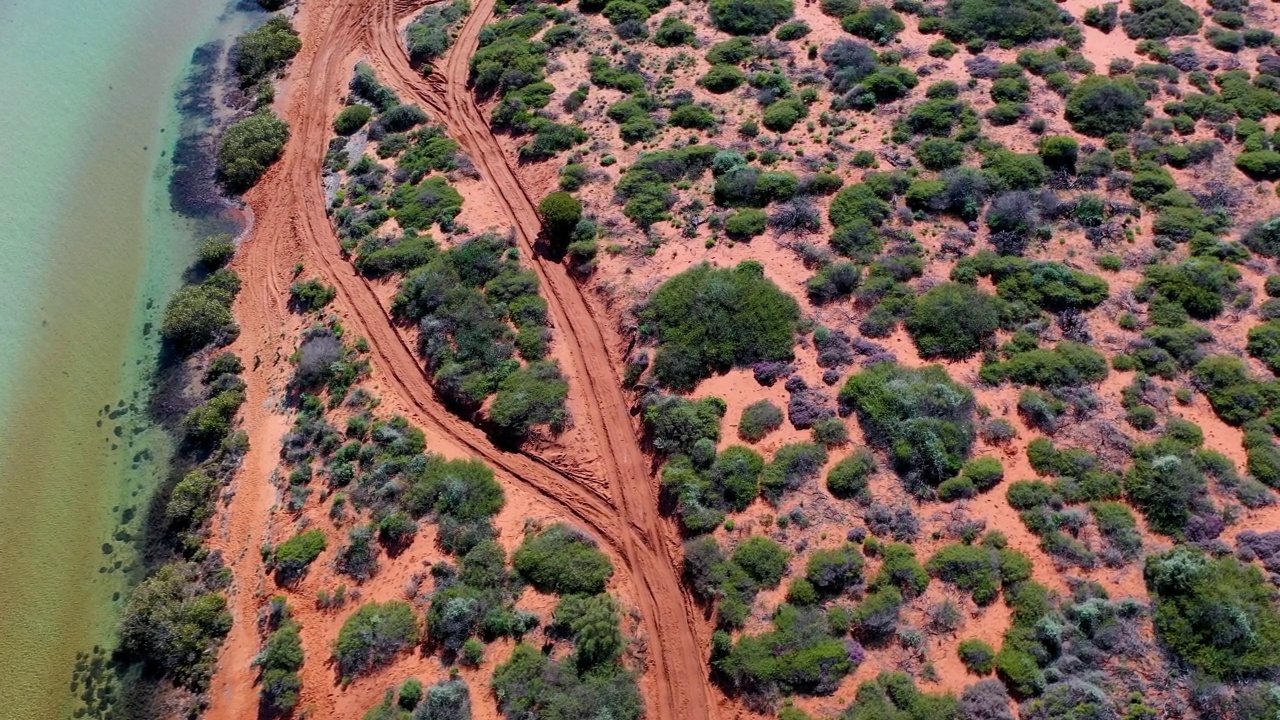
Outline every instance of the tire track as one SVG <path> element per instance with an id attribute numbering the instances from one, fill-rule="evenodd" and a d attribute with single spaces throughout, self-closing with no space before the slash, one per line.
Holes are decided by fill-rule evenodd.
<path id="1" fill-rule="evenodd" d="M 469 58 L 478 46 L 480 30 L 493 12 L 495 0 L 481 0 L 464 25 L 444 65 L 444 74 L 424 78 L 410 67 L 395 23 L 423 5 L 412 0 L 309 0 L 298 18 L 305 46 L 288 75 L 292 88 L 284 114 L 293 132 L 282 158 L 246 197 L 257 221 L 236 262 L 246 286 L 237 303 L 237 316 L 247 329 L 237 347 L 244 355 L 268 352 L 280 342 L 280 328 L 294 324 L 283 302 L 281 262 L 301 257 L 338 291 L 336 305 L 351 327 L 369 339 L 374 370 L 431 438 L 488 461 L 501 480 L 521 486 L 594 533 L 618 561 L 619 579 L 631 582 L 649 643 L 646 697 L 649 715 L 666 720 L 718 717 L 718 708 L 706 677 L 702 645 L 691 619 L 697 611 L 678 579 L 679 539 L 673 527 L 658 515 L 657 493 L 610 358 L 605 332 L 593 316 L 577 284 L 560 265 L 543 261 L 532 249 L 541 225 L 532 201 L 518 181 L 466 86 Z M 409 344 L 369 284 L 342 255 L 319 183 L 331 122 L 340 107 L 355 59 L 370 55 L 385 81 L 405 97 L 430 107 L 476 163 L 483 179 L 491 184 L 543 286 L 558 335 L 570 350 L 570 375 L 586 396 L 587 421 L 596 438 L 613 501 L 592 490 L 581 467 L 560 468 L 533 453 L 511 452 L 495 446 L 483 432 L 449 412 L 437 398 Z M 210 718 L 249 718 L 258 709 L 251 662 L 259 647 L 254 617 L 262 598 L 247 589 L 259 586 L 261 568 L 250 567 L 238 580 L 231 602 L 237 620 L 223 653 L 211 696 Z M 240 473 L 223 543 L 214 542 L 229 559 L 256 553 L 268 534 L 274 490 L 263 473 Z M 261 405 L 274 394 L 269 367 L 246 372 L 251 401 Z M 318 685 L 331 681 L 318 657 L 304 667 L 304 706 Z M 270 413 L 246 412 L 245 427 L 258 443 L 277 439 L 261 437 Z"/>

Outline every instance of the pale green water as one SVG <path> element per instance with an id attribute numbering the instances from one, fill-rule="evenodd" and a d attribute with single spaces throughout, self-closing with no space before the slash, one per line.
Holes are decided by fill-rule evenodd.
<path id="1" fill-rule="evenodd" d="M 74 708 L 69 685 L 77 653 L 101 643 L 107 647 L 132 557 L 129 545 L 113 538 L 131 507 L 141 516 L 148 490 L 163 473 L 169 450 L 163 434 L 145 425 L 146 383 L 155 360 L 154 334 L 144 336 L 144 323 L 154 320 L 192 254 L 194 229 L 168 209 L 167 159 L 179 130 L 172 95 L 195 46 L 216 30 L 227 0 L 3 0 L 0 9 L 0 719 L 65 718 Z M 105 407 L 120 411 L 114 419 L 102 413 Z"/>

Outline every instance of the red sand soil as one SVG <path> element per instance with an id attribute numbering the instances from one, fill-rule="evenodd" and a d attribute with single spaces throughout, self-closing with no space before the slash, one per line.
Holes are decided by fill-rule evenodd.
<path id="1" fill-rule="evenodd" d="M 532 247 L 540 227 L 534 206 L 466 88 L 467 60 L 477 47 L 479 31 L 493 14 L 494 0 L 479 1 L 437 74 L 423 79 L 409 65 L 396 25 L 423 4 L 398 0 L 310 0 L 294 21 L 305 41 L 278 107 L 293 133 L 282 158 L 246 197 L 257 223 L 234 263 L 245 283 L 235 311 L 243 330 L 234 350 L 264 363 L 246 373 L 250 402 L 243 421 L 255 447 L 236 483 L 224 527 L 212 541 L 231 565 L 235 577 L 231 605 L 235 620 L 213 683 L 209 719 L 249 718 L 257 713 L 256 670 L 250 665 L 261 646 L 255 616 L 271 594 L 258 551 L 269 538 L 275 491 L 270 482 L 274 451 L 288 421 L 267 405 L 282 389 L 287 368 L 269 360 L 289 355 L 293 335 L 281 330 L 298 325 L 285 306 L 294 262 L 338 288 L 334 309 L 351 332 L 369 339 L 373 369 L 369 388 L 424 429 L 433 451 L 479 457 L 491 465 L 506 487 L 520 489 L 558 515 L 591 531 L 615 560 L 618 584 L 628 588 L 642 621 L 638 630 L 645 648 L 644 692 L 652 718 L 719 717 L 724 698 L 708 681 L 704 660 L 711 630 L 679 582 L 680 542 L 675 527 L 658 514 L 657 492 L 611 358 L 623 344 L 609 326 L 598 322 L 576 283 L 561 266 L 538 259 Z M 409 101 L 425 105 L 459 142 L 497 198 L 542 283 L 559 343 L 568 349 L 565 370 L 576 395 L 572 408 L 597 454 L 588 462 L 496 448 L 482 432 L 444 409 L 428 383 L 405 334 L 396 328 L 375 287 L 353 272 L 331 229 L 318 179 L 333 119 L 339 110 L 355 61 L 369 56 L 383 80 Z M 336 706 L 333 671 L 325 666 L 330 650 L 317 636 L 334 637 L 341 618 L 334 616 L 319 633 L 311 632 L 317 617 L 302 618 L 307 656 L 302 704 L 324 717 L 356 715 L 360 709 Z M 607 492 L 598 491 L 592 478 L 607 478 Z M 472 682 L 473 696 L 485 694 L 484 682 Z M 376 702 L 381 686 L 374 690 L 366 707 Z"/>

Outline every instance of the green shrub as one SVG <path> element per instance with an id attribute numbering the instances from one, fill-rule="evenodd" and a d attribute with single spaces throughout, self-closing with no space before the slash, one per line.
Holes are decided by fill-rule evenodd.
<path id="1" fill-rule="evenodd" d="M 300 308 L 307 311 L 317 311 L 328 305 L 336 296 L 336 289 L 320 280 L 312 278 L 305 281 L 294 283 L 290 288 L 291 300 Z"/>
<path id="2" fill-rule="evenodd" d="M 927 138 L 916 148 L 916 157 L 924 168 L 935 171 L 939 171 L 960 165 L 964 157 L 964 145 L 957 141 L 945 138 Z"/>
<path id="3" fill-rule="evenodd" d="M 844 498 L 858 497 L 867 491 L 870 475 L 876 471 L 876 457 L 866 448 L 860 448 L 851 455 L 831 466 L 831 470 L 827 470 L 827 488 L 833 496 Z"/>
<path id="4" fill-rule="evenodd" d="M 1280 256 L 1280 215 L 1254 224 L 1241 237 L 1241 243 L 1251 251 L 1265 257 L 1272 258 Z M 1268 278 L 1267 288 L 1275 287 L 1278 295 L 1273 295 L 1269 290 L 1267 295 L 1280 296 L 1280 284 L 1272 284 Z"/>
<path id="5" fill-rule="evenodd" d="M 278 713 L 287 713 L 297 706 L 302 683 L 298 673 L 304 663 L 304 654 L 300 637 L 300 626 L 293 620 L 286 618 L 268 638 L 262 652 L 254 662 L 262 669 L 261 682 L 261 698 L 265 706 Z"/>
<path id="6" fill-rule="evenodd" d="M 864 562 L 858 547 L 851 544 L 846 544 L 836 548 L 814 551 L 807 560 L 805 578 L 817 591 L 825 595 L 835 595 L 861 582 Z"/>
<path id="7" fill-rule="evenodd" d="M 743 635 L 726 655 L 715 660 L 715 666 L 737 690 L 759 695 L 780 692 L 804 692 L 814 694 L 829 694 L 837 688 L 840 680 L 854 668 L 843 642 L 831 635 L 826 616 L 820 608 L 810 607 L 801 608 L 785 604 L 777 609 L 773 619 L 774 629 L 761 635 Z"/>
<path id="8" fill-rule="evenodd" d="M 300 51 L 302 44 L 297 32 L 293 28 L 288 18 L 282 15 L 274 15 L 263 25 L 237 38 L 232 48 L 231 55 L 234 67 L 243 87 L 254 85 L 281 69 Z"/>
<path id="9" fill-rule="evenodd" d="M 1215 258 L 1193 257 L 1175 266 L 1163 265 L 1152 265 L 1147 267 L 1142 289 L 1155 294 L 1156 298 L 1179 306 L 1190 316 L 1199 319 L 1210 319 L 1218 316 L 1225 308 L 1226 301 L 1238 292 L 1237 284 L 1241 276 L 1239 270 Z"/>
<path id="10" fill-rule="evenodd" d="M 557 191 L 546 196 L 539 204 L 538 209 L 543 225 L 543 232 L 549 243 L 556 251 L 561 252 L 566 248 L 576 227 L 582 218 L 583 207 L 580 201 L 572 195 L 563 191 Z"/>
<path id="11" fill-rule="evenodd" d="M 718 269 L 702 264 L 673 277 L 660 286 L 639 313 L 644 332 L 658 339 L 659 347 L 654 363 L 654 375 L 662 386 L 678 389 L 691 389 L 702 379 L 714 373 L 760 361 L 786 360 L 791 357 L 799 311 L 796 302 L 765 277 L 759 264 L 748 260 L 733 269 Z M 688 313 L 690 307 L 700 308 L 699 313 Z"/>
<path id="12" fill-rule="evenodd" d="M 1037 348 L 1011 354 L 1008 360 L 984 365 L 979 373 L 984 382 L 995 384 L 1008 380 L 1025 385 L 1034 385 L 1046 389 L 1073 387 L 1101 382 L 1108 374 L 1106 357 L 1088 346 L 1070 341 L 1062 341 L 1053 349 Z"/>
<path id="13" fill-rule="evenodd" d="M 494 478 L 492 468 L 482 462 L 471 460 L 449 460 L 433 455 L 413 478 L 402 499 L 403 507 L 416 519 L 433 513 L 440 518 L 447 517 L 462 521 L 486 520 L 497 514 L 505 504 L 504 491 Z"/>
<path id="14" fill-rule="evenodd" d="M 416 65 L 431 62 L 442 56 L 453 44 L 453 34 L 451 30 L 458 25 L 463 18 L 470 13 L 471 7 L 469 0 L 454 0 L 449 3 L 429 6 L 423 9 L 406 30 L 407 46 L 411 62 Z"/>
<path id="15" fill-rule="evenodd" d="M 1198 32 L 1202 24 L 1199 14 L 1195 9 L 1177 0 L 1130 0 L 1131 12 L 1120 15 L 1121 24 L 1127 35 L 1133 39 L 1162 39 L 1174 36 L 1189 35 Z"/>
<path id="16" fill-rule="evenodd" d="M 1001 305 L 998 300 L 972 286 L 956 283 L 944 283 L 933 288 L 917 299 L 913 309 L 905 324 L 922 357 L 929 358 L 944 357 L 954 359 L 963 359 L 976 354 L 992 337 L 999 324 Z"/>
<path id="17" fill-rule="evenodd" d="M 956 475 L 967 458 L 975 437 L 973 422 L 974 398 L 970 390 L 952 381 L 942 366 L 929 366 L 918 369 L 905 368 L 893 363 L 881 363 L 850 377 L 840 392 L 841 407 L 855 410 L 868 441 L 890 453 L 897 471 L 907 481 L 908 487 L 918 493 Z"/>
<path id="18" fill-rule="evenodd" d="M 966 718 L 973 720 L 988 716 L 972 715 L 962 711 L 953 694 L 927 694 L 918 690 L 911 676 L 903 671 L 883 672 L 874 679 L 863 683 L 858 688 L 854 700 L 840 717 L 844 720 L 879 720 L 889 718 L 896 720 L 929 720 L 945 718 Z M 992 714 L 993 719 L 1000 716 Z"/>
<path id="19" fill-rule="evenodd" d="M 234 320 L 229 309 L 236 294 L 223 284 L 206 282 L 196 285 L 189 285 L 177 290 L 166 307 L 161 327 L 161 336 L 181 352 L 191 352 L 212 342 L 221 335 L 226 335 L 235 330 Z"/>
<path id="20" fill-rule="evenodd" d="M 868 644 L 875 645 L 882 644 L 892 636 L 896 630 L 901 609 L 905 601 L 902 593 L 895 586 L 877 587 L 868 594 L 854 609 L 851 616 L 851 625 L 855 634 Z"/>
<path id="21" fill-rule="evenodd" d="M 171 677 L 176 685 L 195 692 L 207 690 L 221 644 L 231 627 L 232 617 L 227 611 L 225 596 L 209 591 L 200 580 L 198 567 L 192 563 L 175 562 L 163 566 L 134 589 L 121 614 L 119 628 L 120 648 L 126 657 L 144 661 L 154 672 Z"/>
<path id="22" fill-rule="evenodd" d="M 872 587 L 879 589 L 892 588 L 899 590 L 907 597 L 915 597 L 925 592 L 931 577 L 924 567 L 920 564 L 912 547 L 903 543 L 890 543 L 881 549 L 883 560 L 880 570 L 872 583 Z"/>
<path id="23" fill-rule="evenodd" d="M 1273 599 L 1274 592 L 1258 569 L 1230 557 L 1212 559 L 1196 548 L 1181 546 L 1148 558 L 1144 572 L 1147 587 L 1155 599 L 1154 624 L 1160 639 L 1178 656 L 1200 671 L 1217 678 L 1246 678 L 1268 673 L 1280 664 L 1280 616 Z"/>
<path id="24" fill-rule="evenodd" d="M 732 556 L 733 562 L 744 570 L 748 576 L 764 587 L 776 587 L 784 576 L 791 554 L 780 545 L 767 537 L 756 535 L 745 540 L 734 549 Z"/>
<path id="25" fill-rule="evenodd" d="M 970 480 L 978 490 L 984 492 L 993 488 L 1004 479 L 1004 468 L 999 459 L 991 456 L 985 456 L 973 459 L 966 463 L 962 470 L 962 476 Z"/>
<path id="26" fill-rule="evenodd" d="M 807 116 L 807 106 L 798 100 L 792 99 L 784 99 L 771 104 L 763 113 L 761 122 L 767 128 L 775 132 L 784 133 L 788 131 L 801 119 Z"/>
<path id="27" fill-rule="evenodd" d="M 1086 135 L 1100 138 L 1115 133 L 1125 133 L 1138 129 L 1145 119 L 1144 111 L 1147 95 L 1131 77 L 1110 78 L 1098 75 L 1092 75 L 1085 78 L 1077 85 L 1068 98 L 1065 116 L 1075 130 Z"/>
<path id="28" fill-rule="evenodd" d="M 890 216 L 890 205 L 879 197 L 875 193 L 868 185 L 860 183 L 845 187 L 835 196 L 829 209 L 829 218 L 833 226 L 839 227 L 851 223 L 862 221 L 878 226 Z"/>
<path id="29" fill-rule="evenodd" d="M 1109 33 L 1118 25 L 1119 15 L 1117 2 L 1109 2 L 1101 5 L 1087 8 L 1082 19 L 1085 24 L 1098 29 L 1105 33 Z"/>
<path id="30" fill-rule="evenodd" d="M 295 579 L 305 572 L 306 568 L 323 552 L 327 544 L 325 533 L 320 528 L 301 532 L 276 547 L 273 557 L 276 571 L 279 576 L 291 580 Z"/>
<path id="31" fill-rule="evenodd" d="M 754 443 L 758 442 L 770 433 L 781 427 L 784 417 L 782 411 L 768 400 L 760 400 L 744 408 L 738 427 L 738 434 L 741 439 Z"/>
<path id="32" fill-rule="evenodd" d="M 257 183 L 270 165 L 279 158 L 290 135 L 288 125 L 268 110 L 264 110 L 231 125 L 223 135 L 217 154 L 219 176 L 232 193 L 243 193 Z"/>
<path id="33" fill-rule="evenodd" d="M 905 29 L 905 24 L 899 15 L 885 5 L 873 4 L 865 7 L 857 12 L 842 18 L 841 27 L 850 34 L 882 44 L 886 44 L 890 42 L 901 32 Z"/>
<path id="34" fill-rule="evenodd" d="M 340 672 L 347 677 L 362 675 L 395 659 L 401 653 L 409 650 L 421 641 L 421 624 L 418 615 L 408 603 L 393 600 L 382 603 L 371 602 L 362 606 L 347 619 L 340 631 L 334 649 L 334 654 Z"/>
<path id="35" fill-rule="evenodd" d="M 603 592 L 606 583 L 613 573 L 613 568 L 608 558 L 586 536 L 564 524 L 556 524 L 535 535 L 528 535 L 513 556 L 513 565 L 516 571 L 540 591 L 564 595 L 581 593 L 596 594 Z"/>
<path id="36" fill-rule="evenodd" d="M 563 717 L 568 708 L 586 708 L 615 720 L 638 720 L 644 715 L 644 701 L 637 686 L 635 674 L 616 663 L 607 663 L 588 672 L 586 667 L 580 671 L 571 659 L 555 660 L 546 655 L 537 647 L 524 643 L 516 645 L 508 660 L 495 668 L 492 684 L 499 710 L 507 717 L 523 717 L 538 718 Z M 456 718 L 457 714 L 442 714 L 439 718 Z"/>
<path id="37" fill-rule="evenodd" d="M 764 211 L 756 208 L 744 208 L 730 215 L 724 222 L 724 228 L 727 235 L 737 240 L 748 240 L 764 233 L 767 223 L 767 216 Z"/>
<path id="38" fill-rule="evenodd" d="M 719 427 L 727 408 L 723 401 L 714 397 L 696 401 L 676 396 L 652 396 L 645 399 L 643 417 L 647 436 L 657 451 L 664 454 L 691 454 L 700 440 L 718 441 L 720 434 Z"/>
<path id="39" fill-rule="evenodd" d="M 1235 163 L 1237 168 L 1254 179 L 1272 180 L 1280 179 L 1280 152 L 1272 150 L 1246 151 L 1237 156 Z"/>
<path id="40" fill-rule="evenodd" d="M 775 452 L 773 459 L 765 469 L 761 479 L 762 493 L 773 502 L 777 502 L 784 491 L 794 491 L 801 487 L 808 481 L 816 478 L 827 460 L 827 451 L 822 445 L 800 442 L 784 445 Z"/>
<path id="41" fill-rule="evenodd" d="M 1063 26 L 1058 7 L 1049 0 L 1014 0 L 1010 2 L 993 2 L 989 0 L 949 0 L 943 15 L 943 31 L 948 38 L 958 43 L 976 43 L 978 47 L 985 42 L 992 42 L 1004 45 L 1018 45 L 1058 37 L 1063 33 Z"/>
<path id="42" fill-rule="evenodd" d="M 696 41 L 696 30 L 694 26 L 673 15 L 669 15 L 663 19 L 654 37 L 654 42 L 660 47 L 675 47 L 681 45 L 694 45 Z"/>
<path id="43" fill-rule="evenodd" d="M 765 35 L 795 14 L 792 0 L 711 0 L 709 7 L 712 22 L 719 29 L 734 35 Z"/>
<path id="44" fill-rule="evenodd" d="M 746 74 L 740 69 L 730 64 L 715 64 L 698 80 L 698 84 L 710 92 L 720 94 L 732 91 L 741 85 L 746 81 Z"/>
<path id="45" fill-rule="evenodd" d="M 337 134 L 345 136 L 353 134 L 370 121 L 373 112 L 369 106 L 357 104 L 345 107 L 334 121 L 334 129 Z"/>
<path id="46" fill-rule="evenodd" d="M 200 264 L 209 269 L 214 270 L 224 267 L 234 256 L 236 247 L 233 236 L 227 233 L 208 236 L 201 242 L 197 256 Z"/>
<path id="47" fill-rule="evenodd" d="M 972 638 L 961 641 L 958 645 L 958 655 L 968 671 L 977 675 L 989 675 L 994 671 L 996 652 L 989 644 L 979 639 Z"/>
<path id="48" fill-rule="evenodd" d="M 535 362 L 510 374 L 498 385 L 495 399 L 489 410 L 489 419 L 500 434 L 510 437 L 524 437 L 533 426 L 548 425 L 555 429 L 563 427 L 566 420 L 565 402 L 568 395 L 568 383 L 556 360 Z"/>
<path id="49" fill-rule="evenodd" d="M 985 548 L 961 544 L 952 544 L 942 548 L 928 561 L 927 568 L 930 573 L 966 592 L 970 593 L 975 603 L 982 606 L 989 605 L 995 601 L 1000 588 L 999 557 L 994 551 Z"/>

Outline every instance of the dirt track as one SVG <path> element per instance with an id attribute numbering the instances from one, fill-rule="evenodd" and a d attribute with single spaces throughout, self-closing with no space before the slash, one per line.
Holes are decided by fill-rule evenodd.
<path id="1" fill-rule="evenodd" d="M 336 307 L 351 330 L 369 339 L 376 380 L 427 433 L 432 447 L 450 446 L 491 463 L 501 480 L 525 487 L 597 536 L 616 561 L 620 581 L 630 586 L 642 619 L 647 647 L 644 687 L 648 716 L 668 720 L 718 717 L 721 697 L 707 679 L 703 656 L 708 628 L 694 625 L 700 613 L 678 581 L 679 539 L 674 527 L 659 515 L 656 488 L 611 361 L 610 348 L 621 345 L 612 330 L 598 323 L 578 286 L 561 265 L 541 260 L 532 248 L 540 226 L 535 209 L 467 88 L 468 60 L 477 47 L 480 30 L 492 14 L 495 0 L 479 1 L 437 73 L 425 79 L 410 67 L 396 23 L 423 5 L 413 0 L 306 0 L 297 22 L 305 46 L 289 73 L 283 113 L 293 132 L 283 158 L 246 198 L 256 216 L 256 227 L 235 261 L 245 283 L 236 310 L 244 332 L 235 349 L 244 357 L 268 357 L 281 342 L 282 329 L 296 326 L 285 305 L 293 262 L 304 258 L 309 273 L 318 273 L 338 289 Z M 600 463 L 574 464 L 495 447 L 481 431 L 447 411 L 435 396 L 405 336 L 396 328 L 370 285 L 342 257 L 327 215 L 319 179 L 332 121 L 340 107 L 355 60 L 367 57 L 404 100 L 425 106 L 465 149 L 515 230 L 522 251 L 541 280 L 557 336 L 571 360 L 565 370 L 586 417 L 576 418 L 593 440 Z M 256 672 L 249 666 L 260 645 L 254 618 L 265 592 L 258 550 L 266 539 L 275 492 L 268 481 L 283 424 L 264 404 L 280 391 L 280 375 L 267 364 L 246 374 L 251 399 L 244 423 L 254 442 L 225 524 L 213 541 L 237 571 L 237 591 L 231 600 L 237 621 L 222 656 L 211 694 L 210 718 L 243 718 L 257 714 Z M 304 671 L 304 708 L 319 683 L 332 683 L 332 677 L 312 655 Z M 607 497 L 592 488 L 607 485 Z"/>

